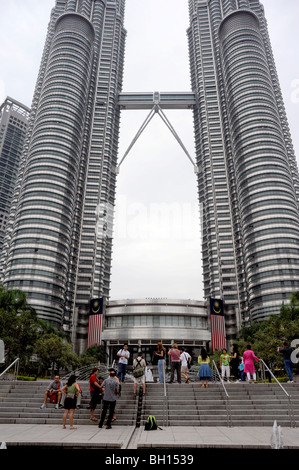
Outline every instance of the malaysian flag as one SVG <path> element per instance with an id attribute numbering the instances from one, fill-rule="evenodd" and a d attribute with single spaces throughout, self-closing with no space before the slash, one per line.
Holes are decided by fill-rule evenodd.
<path id="1" fill-rule="evenodd" d="M 100 345 L 101 335 L 102 324 L 103 310 L 103 298 L 97 298 L 95 299 L 91 299 L 90 304 L 89 318 L 88 325 L 88 331 L 87 348 L 95 344 Z"/>
<path id="2" fill-rule="evenodd" d="M 225 322 L 223 307 L 223 301 L 219 299 L 210 298 L 210 315 L 211 335 L 212 351 L 219 350 L 226 348 Z"/>

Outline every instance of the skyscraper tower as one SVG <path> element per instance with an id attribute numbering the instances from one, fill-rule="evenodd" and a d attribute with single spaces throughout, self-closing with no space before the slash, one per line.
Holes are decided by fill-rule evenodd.
<path id="1" fill-rule="evenodd" d="M 288 300 L 292 291 L 299 288 L 299 218 L 298 207 L 299 183 L 298 172 L 278 79 L 272 54 L 263 7 L 259 0 L 189 0 L 190 24 L 188 31 L 191 71 L 192 91 L 196 93 L 198 101 L 194 116 L 197 162 L 199 169 L 198 185 L 200 201 L 202 205 L 203 259 L 203 272 L 205 297 L 222 297 L 227 309 L 227 335 L 231 338 L 240 325 L 249 320 L 264 320 L 268 315 L 279 313 L 282 302 Z"/>
<path id="2" fill-rule="evenodd" d="M 30 109 L 8 96 L 0 108 L 0 198 L 0 254 L 2 248 L 6 226 L 8 219 L 13 192 L 25 138 Z"/>
<path id="3" fill-rule="evenodd" d="M 122 84 L 125 40 L 124 17 L 125 0 L 57 0 L 51 16 L 37 83 L 2 252 L 2 280 L 7 287 L 22 288 L 40 317 L 70 331 L 77 351 L 86 349 L 89 304 L 90 298 L 109 297 L 112 241 L 112 225 L 118 165 L 117 158 L 120 110 L 125 103 L 119 100 Z M 250 320 L 262 320 L 271 314 L 279 313 L 282 302 L 287 301 L 294 290 L 299 289 L 299 177 L 262 5 L 259 0 L 189 0 L 190 25 L 188 29 L 196 158 L 199 198 L 202 210 L 204 298 L 222 298 L 225 306 L 227 339 L 233 338 L 239 327 Z M 156 92 L 153 104 L 164 101 Z"/>
<path id="4" fill-rule="evenodd" d="M 105 204 L 113 205 L 115 194 L 115 172 L 118 141 L 119 113 L 117 98 L 122 86 L 124 45 L 126 33 L 123 26 L 125 0 L 57 0 L 51 16 L 39 74 L 33 100 L 28 134 L 20 169 L 4 248 L 3 281 L 6 286 L 22 288 L 27 294 L 29 301 L 40 317 L 58 326 L 64 325 L 75 333 L 73 337 L 79 350 L 86 347 L 89 300 L 93 297 L 107 296 L 109 292 L 111 256 L 111 238 L 105 235 L 98 237 L 95 230 L 99 214 L 98 207 Z"/>

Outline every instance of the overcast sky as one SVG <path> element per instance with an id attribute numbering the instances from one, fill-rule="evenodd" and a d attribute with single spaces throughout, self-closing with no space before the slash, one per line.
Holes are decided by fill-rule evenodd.
<path id="1" fill-rule="evenodd" d="M 196 179 L 192 165 L 179 145 L 158 115 L 156 115 L 121 165 L 117 186 L 116 216 L 112 270 L 111 299 L 151 297 L 190 299 L 202 300 L 201 238 Z M 127 34 L 123 91 L 190 91 L 189 63 L 186 31 L 188 27 L 188 0 L 127 0 L 125 23 Z M 0 0 L 0 103 L 9 96 L 30 107 L 38 71 L 51 9 L 56 0 Z M 299 0 L 263 0 L 274 54 L 296 154 L 299 162 L 299 87 L 298 32 Z M 148 113 L 139 111 L 123 111 L 121 118 L 119 160 L 121 159 Z M 191 111 L 167 111 L 167 116 L 194 160 L 193 120 Z"/>

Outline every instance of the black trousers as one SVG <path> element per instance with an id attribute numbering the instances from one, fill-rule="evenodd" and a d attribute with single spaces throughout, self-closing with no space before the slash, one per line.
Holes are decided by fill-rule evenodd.
<path id="1" fill-rule="evenodd" d="M 172 383 L 174 379 L 174 374 L 176 370 L 177 378 L 178 383 L 181 383 L 181 361 L 171 361 L 171 372 L 170 383 Z"/>
<path id="2" fill-rule="evenodd" d="M 114 412 L 115 411 L 116 401 L 107 401 L 103 400 L 103 407 L 99 424 L 99 427 L 102 427 L 107 413 L 109 407 L 109 413 L 107 421 L 107 426 L 110 426 L 111 424 Z"/>

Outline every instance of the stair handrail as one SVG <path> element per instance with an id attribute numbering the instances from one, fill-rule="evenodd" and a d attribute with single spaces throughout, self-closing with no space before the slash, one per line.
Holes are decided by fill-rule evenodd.
<path id="1" fill-rule="evenodd" d="M 225 393 L 226 397 L 229 398 L 229 397 L 228 393 L 224 384 L 224 382 L 221 378 L 219 371 L 216 365 L 214 360 L 212 360 L 213 365 L 219 378 L 220 383 L 221 383 Z"/>
<path id="2" fill-rule="evenodd" d="M 61 381 L 66 381 L 72 374 L 76 375 L 78 381 L 88 381 L 89 378 L 92 372 L 92 369 L 98 367 L 101 373 L 107 375 L 108 375 L 108 370 L 110 366 L 109 365 L 101 364 L 98 361 L 97 363 L 93 363 L 83 366 L 82 367 L 75 370 L 71 370 L 61 377 Z"/>
<path id="3" fill-rule="evenodd" d="M 224 382 L 221 378 L 219 371 L 214 360 L 212 360 L 213 367 L 214 367 L 219 378 L 219 380 L 223 388 L 224 392 L 226 396 L 226 403 L 227 419 L 228 427 L 231 427 L 232 425 L 232 421 L 231 406 L 230 397 L 228 393 L 224 384 Z"/>
<path id="4" fill-rule="evenodd" d="M 167 395 L 166 378 L 166 374 L 165 359 L 162 363 L 163 379 L 164 396 L 163 413 L 163 420 L 164 426 L 168 426 L 168 404 Z"/>
<path id="5" fill-rule="evenodd" d="M 277 379 L 273 373 L 266 364 L 263 359 L 260 359 L 260 362 L 263 366 L 269 372 L 271 376 L 280 387 L 282 389 L 288 400 L 289 412 L 291 427 L 296 427 L 296 423 L 294 413 L 293 404 L 291 400 L 291 396 L 285 389 L 282 385 Z"/>
<path id="6" fill-rule="evenodd" d="M 17 381 L 18 372 L 19 368 L 19 364 L 20 358 L 16 358 L 0 375 L 0 380 L 4 374 L 10 369 L 14 366 L 14 371 L 13 380 L 15 380 Z"/>

